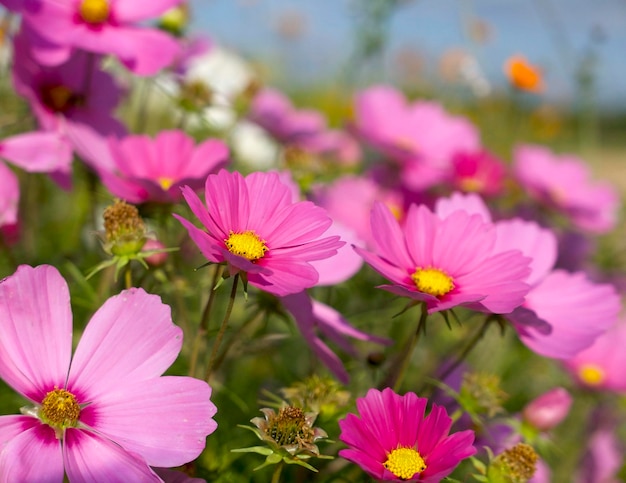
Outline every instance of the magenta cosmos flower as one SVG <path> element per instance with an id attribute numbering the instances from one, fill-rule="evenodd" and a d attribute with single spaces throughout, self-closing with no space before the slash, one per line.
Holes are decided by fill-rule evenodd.
<path id="1" fill-rule="evenodd" d="M 204 226 L 201 230 L 184 218 L 174 215 L 187 229 L 192 239 L 210 262 L 227 264 L 231 274 L 244 272 L 250 284 L 275 295 L 281 296 L 299 292 L 316 284 L 319 278 L 318 271 L 309 263 L 334 256 L 344 243 L 336 236 L 322 237 L 332 224 L 332 220 L 323 209 L 308 201 L 294 202 L 292 189 L 281 181 L 277 173 L 256 172 L 244 177 L 239 173 L 222 170 L 217 174 L 208 176 L 205 187 L 206 208 L 190 187 L 183 187 L 183 194 L 192 211 Z"/>
<path id="2" fill-rule="evenodd" d="M 68 286 L 54 266 L 20 266 L 16 273 L 0 282 L 0 378 L 30 401 L 20 415 L 0 416 L 0 473 L 2 481 L 62 482 L 65 474 L 70 481 L 161 481 L 148 466 L 175 467 L 195 459 L 204 449 L 206 437 L 217 428 L 212 417 L 217 410 L 210 401 L 211 389 L 205 382 L 189 377 L 161 376 L 179 354 L 182 344 L 182 331 L 172 323 L 170 309 L 156 296 L 139 289 L 126 290 L 106 301 L 89 322 L 72 357 L 72 318 Z"/>
<path id="3" fill-rule="evenodd" d="M 620 198 L 615 188 L 608 183 L 592 181 L 589 168 L 581 159 L 570 155 L 555 155 L 546 148 L 539 146 L 525 145 L 517 148 L 514 153 L 514 173 L 519 182 L 528 193 L 539 201 L 567 216 L 576 227 L 596 233 L 606 233 L 615 227 L 620 206 Z"/>
<path id="4" fill-rule="evenodd" d="M 161 31 L 140 26 L 142 22 L 158 16 L 181 2 L 183 0 L 39 0 L 25 5 L 22 11 L 24 21 L 32 32 L 30 36 L 39 61 L 50 66 L 68 59 L 74 48 L 98 54 L 113 54 L 128 68 L 137 75 L 152 75 L 173 62 L 180 49 L 177 40 Z"/>
<path id="5" fill-rule="evenodd" d="M 393 293 L 425 302 L 429 313 L 445 310 L 461 305 L 476 310 L 494 313 L 509 313 L 522 303 L 530 287 L 524 282 L 529 272 L 529 259 L 517 250 L 495 251 L 496 231 L 493 225 L 485 222 L 480 215 L 471 215 L 459 209 L 443 219 L 439 217 L 423 205 L 410 205 L 404 225 L 400 225 L 389 209 L 381 203 L 376 203 L 372 211 L 371 224 L 374 242 L 373 253 L 360 248 L 355 248 L 368 264 L 394 284 L 380 287 Z"/>
<path id="6" fill-rule="evenodd" d="M 154 139 L 144 135 L 127 136 L 121 139 L 109 138 L 108 152 L 102 150 L 95 152 L 95 156 L 110 156 L 115 167 L 111 170 L 102 169 L 98 172 L 103 183 L 111 193 L 131 203 L 142 203 L 147 201 L 166 202 L 175 202 L 181 199 L 181 186 L 187 185 L 194 189 L 201 189 L 208 174 L 215 172 L 226 164 L 228 159 L 228 148 L 222 141 L 210 139 L 196 146 L 193 139 L 181 130 L 161 131 Z M 93 163 L 98 166 L 105 166 L 110 162 L 104 159 Z"/>
<path id="7" fill-rule="evenodd" d="M 371 388 L 365 397 L 357 399 L 357 407 L 361 417 L 351 414 L 338 422 L 341 430 L 340 439 L 351 448 L 338 451 L 340 456 L 358 465 L 371 476 L 380 480 L 407 481 L 415 481 L 435 483 L 449 475 L 460 462 L 476 453 L 473 443 L 474 439 L 474 432 L 470 430 L 449 434 L 452 424 L 452 420 L 443 407 L 434 404 L 429 414 L 424 416 L 428 400 L 411 393 L 400 396 L 387 387 L 382 392 Z"/>

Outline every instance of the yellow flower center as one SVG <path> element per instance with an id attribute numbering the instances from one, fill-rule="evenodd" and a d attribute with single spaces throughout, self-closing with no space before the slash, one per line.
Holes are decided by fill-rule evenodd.
<path id="1" fill-rule="evenodd" d="M 416 473 L 420 473 L 426 470 L 426 464 L 418 451 L 412 448 L 399 447 L 399 448 L 393 450 L 387 457 L 387 459 L 383 466 L 397 477 L 404 480 L 410 480 Z"/>
<path id="2" fill-rule="evenodd" d="M 467 177 L 460 180 L 460 187 L 462 191 L 467 192 L 477 192 L 481 191 L 484 187 L 484 183 L 479 179 L 470 177 Z"/>
<path id="3" fill-rule="evenodd" d="M 87 23 L 96 25 L 103 23 L 109 19 L 109 4 L 107 0 L 82 0 L 79 7 L 79 13 L 81 18 Z"/>
<path id="4" fill-rule="evenodd" d="M 411 277 L 419 291 L 422 292 L 427 293 L 436 297 L 440 297 L 451 291 L 454 287 L 453 279 L 443 271 L 435 268 L 426 268 L 426 269 L 418 267 Z"/>
<path id="5" fill-rule="evenodd" d="M 157 179 L 158 183 L 164 191 L 167 191 L 174 183 L 174 179 L 167 177 L 161 177 Z"/>
<path id="6" fill-rule="evenodd" d="M 260 238 L 254 231 L 249 230 L 242 233 L 235 233 L 231 231 L 229 238 L 225 242 L 227 248 L 233 254 L 247 259 L 251 261 L 255 261 L 263 257 L 268 250 L 268 248 L 265 241 Z"/>
<path id="7" fill-rule="evenodd" d="M 604 382 L 606 376 L 604 370 L 600 367 L 594 364 L 583 364 L 578 371 L 578 375 L 581 380 L 586 384 L 592 386 L 596 386 Z"/>
<path id="8" fill-rule="evenodd" d="M 40 419 L 45 423 L 57 429 L 64 429 L 68 427 L 76 427 L 80 413 L 80 407 L 75 396 L 71 393 L 64 389 L 55 389 L 47 393 L 41 405 L 39 412 Z"/>

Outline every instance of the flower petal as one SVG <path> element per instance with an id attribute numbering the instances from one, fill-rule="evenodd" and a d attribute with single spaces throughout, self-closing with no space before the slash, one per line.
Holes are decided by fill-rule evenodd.
<path id="1" fill-rule="evenodd" d="M 89 402 L 117 389 L 134 385 L 144 380 L 160 376 L 173 362 L 179 354 L 182 344 L 182 330 L 172 323 L 170 307 L 161 302 L 160 296 L 147 294 L 142 288 L 132 288 L 108 299 L 94 315 L 84 331 L 73 358 L 68 379 L 68 390 L 72 391 L 81 402 Z"/>
<path id="2" fill-rule="evenodd" d="M 73 483 L 89 483 L 98 482 L 117 483 L 140 482 L 158 482 L 162 481 L 139 456 L 131 454 L 115 443 L 95 433 L 82 430 L 68 429 L 65 435 L 63 457 L 65 467 L 69 480 Z"/>
<path id="3" fill-rule="evenodd" d="M 3 482 L 20 482 L 59 483 L 63 482 L 64 472 L 61 445 L 52 428 L 42 424 L 35 418 L 23 416 L 0 417 L 0 433 L 6 442 L 0 448 L 0 474 Z M 5 430 L 14 435 L 10 440 L 6 440 Z M 21 426 L 21 430 L 18 435 L 16 432 Z"/>
<path id="4" fill-rule="evenodd" d="M 165 376 L 154 379 L 142 381 L 110 392 L 99 397 L 97 402 L 84 408 L 81 414 L 81 422 L 114 441 L 128 451 L 141 455 L 149 464 L 167 467 L 179 466 L 196 458 L 205 449 L 206 437 L 216 429 L 217 423 L 211 418 L 218 410 L 210 400 L 211 389 L 206 382 L 189 377 Z"/>
<path id="5" fill-rule="evenodd" d="M 30 399 L 39 403 L 48 391 L 65 385 L 71 357 L 72 331 L 72 318 L 69 291 L 66 283 L 56 268 L 48 265 L 33 267 L 21 265 L 14 274 L 0 282 L 0 354 L 0 377 L 17 391 Z"/>

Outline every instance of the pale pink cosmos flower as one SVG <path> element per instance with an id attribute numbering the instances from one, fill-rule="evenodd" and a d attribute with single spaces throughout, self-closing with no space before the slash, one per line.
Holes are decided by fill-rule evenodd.
<path id="1" fill-rule="evenodd" d="M 606 233 L 615 227 L 620 206 L 620 198 L 615 188 L 608 183 L 592 181 L 589 167 L 580 159 L 571 155 L 556 155 L 543 146 L 522 145 L 515 150 L 513 167 L 515 176 L 524 189 L 534 198 L 568 217 L 574 225 L 580 229 L 596 233 Z"/>
<path id="2" fill-rule="evenodd" d="M 22 35 L 17 35 L 14 42 L 15 60 L 12 73 L 15 90 L 28 101 L 41 129 L 55 132 L 68 139 L 81 157 L 87 158 L 95 143 L 101 146 L 103 137 L 109 135 L 122 136 L 126 131 L 126 127 L 112 114 L 122 97 L 122 89 L 117 85 L 112 76 L 99 68 L 100 58 L 81 51 L 75 52 L 65 63 L 52 67 L 46 67 L 35 61 L 29 53 L 28 40 Z"/>
<path id="3" fill-rule="evenodd" d="M 453 156 L 457 151 L 468 152 L 477 151 L 481 148 L 478 130 L 469 120 L 447 113 L 440 104 L 429 101 L 417 101 L 410 103 L 401 92 L 390 86 L 384 85 L 376 85 L 359 92 L 355 99 L 355 111 L 354 130 L 359 137 L 400 164 L 402 182 L 412 190 L 423 190 L 446 179 L 450 170 Z"/>
<path id="4" fill-rule="evenodd" d="M 131 203 L 142 203 L 148 201 L 168 203 L 176 202 L 182 199 L 181 187 L 186 185 L 196 190 L 202 188 L 208 174 L 216 172 L 228 163 L 228 148 L 222 140 L 210 139 L 196 145 L 192 137 L 179 130 L 163 130 L 153 138 L 146 135 L 131 135 L 121 138 L 108 138 L 108 151 L 102 150 L 94 152 L 94 156 L 110 157 L 115 167 L 111 170 L 101 168 L 98 173 L 103 183 L 112 194 Z M 94 164 L 98 166 L 106 166 L 108 159 L 95 160 Z"/>
<path id="5" fill-rule="evenodd" d="M 620 298 L 613 285 L 593 283 L 582 271 L 573 273 L 554 269 L 557 257 L 557 239 L 552 231 L 533 222 L 516 218 L 495 222 L 497 237 L 495 251 L 519 250 L 531 259 L 529 275 L 524 280 L 531 287 L 522 304 L 506 316 L 518 333 L 521 341 L 533 351 L 543 356 L 562 359 L 568 359 L 592 344 L 595 339 L 613 325 L 621 308 Z M 455 193 L 451 197 L 438 200 L 435 210 L 440 216 L 446 216 L 459 210 L 480 216 L 485 221 L 491 221 L 491 213 L 478 195 L 462 195 Z"/>
<path id="6" fill-rule="evenodd" d="M 344 243 L 340 241 L 338 236 L 325 236 L 332 223 L 326 211 L 308 201 L 294 202 L 292 189 L 281 181 L 277 173 L 255 172 L 245 177 L 237 172 L 230 173 L 225 170 L 208 176 L 205 185 L 206 207 L 190 187 L 183 187 L 183 196 L 204 228 L 198 228 L 181 216 L 174 215 L 183 225 L 204 256 L 212 263 L 226 263 L 231 274 L 244 272 L 250 284 L 260 289 L 279 296 L 297 293 L 316 284 L 319 278 L 318 272 L 311 263 L 333 256 Z"/>
<path id="7" fill-rule="evenodd" d="M 577 381 L 588 388 L 626 393 L 626 372 L 624 368 L 626 364 L 626 353 L 624 349 L 626 342 L 626 320 L 622 318 L 604 333 L 595 339 L 594 343 L 589 347 L 583 350 L 564 362 L 567 369 L 573 374 Z"/>
<path id="8" fill-rule="evenodd" d="M 428 400 L 411 393 L 400 396 L 387 387 L 382 391 L 370 389 L 365 397 L 357 399 L 357 408 L 360 415 L 350 414 L 338 422 L 341 430 L 340 439 L 350 448 L 339 450 L 340 456 L 358 465 L 372 477 L 379 480 L 404 481 L 437 483 L 450 474 L 462 460 L 475 454 L 477 449 L 473 446 L 474 432 L 470 430 L 449 434 L 452 426 L 452 420 L 443 407 L 434 404 L 429 414 L 425 415 Z"/>
<path id="9" fill-rule="evenodd" d="M 495 251 L 497 234 L 495 227 L 484 221 L 480 215 L 471 215 L 460 209 L 442 219 L 423 205 L 410 205 L 404 224 L 400 225 L 388 208 L 381 203 L 376 203 L 372 211 L 371 224 L 374 241 L 372 252 L 356 247 L 357 252 L 377 271 L 393 283 L 382 288 L 398 295 L 425 302 L 429 313 L 450 309 L 457 306 L 464 306 L 477 311 L 503 314 L 511 312 L 522 303 L 529 287 L 525 282 L 529 272 L 529 258 L 524 257 L 519 250 Z"/>
<path id="10" fill-rule="evenodd" d="M 32 32 L 31 37 L 35 54 L 40 62 L 49 65 L 53 65 L 68 59 L 74 49 L 99 54 L 111 54 L 115 56 L 136 75 L 152 75 L 173 62 L 180 49 L 178 43 L 174 38 L 162 31 L 141 26 L 142 22 L 159 16 L 183 0 L 38 0 L 22 8 L 23 21 Z"/>
<path id="11" fill-rule="evenodd" d="M 54 267 L 44 265 L 35 268 L 22 265 L 15 274 L 0 282 L 0 375 L 5 382 L 29 401 L 21 415 L 0 416 L 0 473 L 5 481 L 62 482 L 65 474 L 70 481 L 161 481 L 148 466 L 175 467 L 195 459 L 204 449 L 207 436 L 217 428 L 212 417 L 217 410 L 210 400 L 211 388 L 203 381 L 194 378 L 162 375 L 178 356 L 182 345 L 182 330 L 172 323 L 169 307 L 163 304 L 158 296 L 148 294 L 142 289 L 130 289 L 108 299 L 89 321 L 72 357 L 72 317 L 68 286 Z"/>

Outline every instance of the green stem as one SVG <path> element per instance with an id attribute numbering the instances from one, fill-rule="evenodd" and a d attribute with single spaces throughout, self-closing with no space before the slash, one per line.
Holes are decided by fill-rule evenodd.
<path id="1" fill-rule="evenodd" d="M 125 288 L 129 290 L 132 286 L 132 272 L 130 262 L 126 264 L 125 277 Z"/>
<path id="2" fill-rule="evenodd" d="M 208 323 L 209 318 L 216 294 L 215 288 L 218 280 L 222 275 L 224 268 L 222 265 L 216 265 L 213 274 L 210 287 L 209 297 L 202 313 L 198 328 L 192 344 L 188 375 L 194 377 L 196 370 L 200 346 L 207 333 Z"/>
<path id="3" fill-rule="evenodd" d="M 4 252 L 7 259 L 12 268 L 12 272 L 16 270 L 19 264 L 10 246 L 6 242 L 3 235 L 0 233 L 0 249 Z"/>
<path id="4" fill-rule="evenodd" d="M 212 374 L 213 368 L 218 351 L 229 321 L 235 301 L 239 278 L 239 273 L 233 276 L 233 282 L 228 304 L 227 308 L 218 333 L 213 345 L 209 361 L 205 375 L 205 380 L 208 383 Z"/>
<path id="5" fill-rule="evenodd" d="M 219 356 L 216 360 L 213 367 L 214 371 L 218 369 L 222 363 L 231 347 L 233 346 L 235 342 L 243 342 L 241 337 L 244 331 L 248 326 L 253 325 L 258 321 L 265 315 L 265 311 L 260 311 L 253 315 L 243 322 L 236 332 L 227 342 L 224 348 Z"/>
<path id="6" fill-rule="evenodd" d="M 411 357 L 422 332 L 424 332 L 426 322 L 428 315 L 426 304 L 422 302 L 421 307 L 421 313 L 417 328 L 411 337 L 407 342 L 403 350 L 394 361 L 388 375 L 384 380 L 381 388 L 388 387 L 392 387 L 397 392 L 401 385 L 407 370 L 410 363 Z"/>
<path id="7" fill-rule="evenodd" d="M 488 315 L 485 319 L 479 330 L 474 335 L 470 341 L 459 354 L 451 365 L 447 367 L 445 371 L 436 378 L 441 381 L 445 380 L 467 357 L 484 335 L 489 325 L 494 319 L 494 315 Z"/>
<path id="8" fill-rule="evenodd" d="M 281 479 L 281 475 L 284 464 L 284 463 L 285 462 L 281 461 L 277 464 L 276 463 L 272 476 L 271 483 L 279 483 Z"/>

